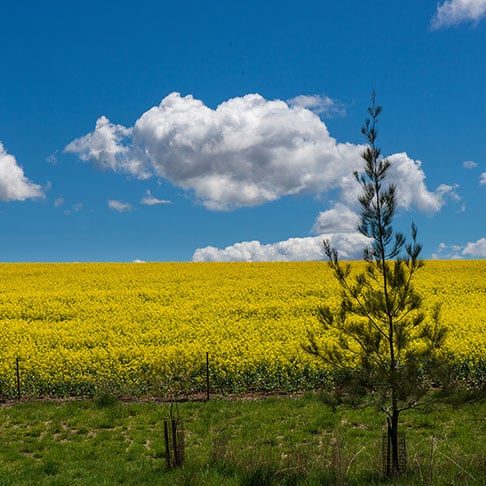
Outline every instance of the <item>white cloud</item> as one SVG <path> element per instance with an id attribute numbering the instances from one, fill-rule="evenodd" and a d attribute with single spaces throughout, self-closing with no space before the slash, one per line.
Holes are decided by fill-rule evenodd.
<path id="1" fill-rule="evenodd" d="M 68 153 L 75 153 L 84 161 L 90 160 L 95 162 L 100 169 L 125 172 L 141 179 L 149 178 L 150 174 L 147 170 L 143 161 L 134 156 L 134 152 L 130 147 L 123 144 L 123 141 L 131 134 L 131 129 L 125 127 L 121 125 L 112 124 L 105 116 L 101 116 L 96 122 L 94 131 L 86 135 L 71 142 L 65 147 L 64 151 Z"/>
<path id="2" fill-rule="evenodd" d="M 173 93 L 164 99 L 160 105 L 149 110 L 135 123 L 132 136 L 135 145 L 144 148 L 156 173 L 182 188 L 192 190 L 205 206 L 211 209 L 226 210 L 242 206 L 252 206 L 275 200 L 283 196 L 312 191 L 317 192 L 331 187 L 338 182 L 338 174 L 331 170 L 331 166 L 349 165 L 349 161 L 343 160 L 347 147 L 336 143 L 329 135 L 326 127 L 315 113 L 300 107 L 290 107 L 281 100 L 268 101 L 259 95 L 248 95 L 223 102 L 214 111 L 191 96 L 182 97 L 177 93 Z"/>
<path id="3" fill-rule="evenodd" d="M 54 207 L 58 208 L 59 207 L 63 205 L 65 201 L 63 197 L 59 197 L 54 200 Z"/>
<path id="4" fill-rule="evenodd" d="M 486 237 L 483 237 L 475 242 L 468 242 L 464 245 L 458 245 L 456 244 L 448 245 L 442 242 L 438 246 L 436 252 L 432 254 L 432 259 L 461 259 L 465 257 L 482 258 L 486 258 Z"/>
<path id="5" fill-rule="evenodd" d="M 193 255 L 193 261 L 286 261 L 319 260 L 323 259 L 323 239 L 329 239 L 331 243 L 338 251 L 341 258 L 348 259 L 360 258 L 363 250 L 368 240 L 363 235 L 355 233 L 336 233 L 312 237 L 294 238 L 271 244 L 263 244 L 258 241 L 236 243 L 223 249 L 210 246 L 196 250 Z"/>
<path id="6" fill-rule="evenodd" d="M 327 96 L 315 95 L 300 95 L 287 101 L 290 107 L 295 107 L 306 108 L 317 114 L 329 117 L 341 117 L 346 115 L 346 110 L 343 104 Z"/>
<path id="7" fill-rule="evenodd" d="M 413 160 L 405 153 L 397 153 L 388 157 L 391 163 L 388 180 L 396 184 L 397 188 L 397 202 L 399 207 L 410 209 L 414 206 L 421 211 L 431 213 L 439 211 L 448 198 L 459 202 L 460 198 L 457 193 L 458 185 L 454 185 L 440 184 L 433 193 L 427 189 L 425 181 L 426 177 L 422 167 L 422 162 L 418 160 Z"/>
<path id="8" fill-rule="evenodd" d="M 355 229 L 360 217 L 344 204 L 338 202 L 334 204 L 332 208 L 319 213 L 314 224 L 312 231 L 319 236 L 309 237 L 297 237 L 271 244 L 263 244 L 258 241 L 252 241 L 237 243 L 221 249 L 211 246 L 197 249 L 193 255 L 193 261 L 294 261 L 319 260 L 323 258 L 323 240 L 327 238 L 338 252 L 340 257 L 346 259 L 356 259 L 362 257 L 362 251 L 370 241 Z"/>
<path id="9" fill-rule="evenodd" d="M 135 259 L 131 262 L 134 263 L 140 263 L 138 264 L 146 263 L 146 261 L 144 260 L 139 259 Z"/>
<path id="10" fill-rule="evenodd" d="M 58 151 L 56 150 L 55 152 L 46 157 L 46 160 L 49 164 L 53 165 L 57 165 L 58 161 Z"/>
<path id="11" fill-rule="evenodd" d="M 64 214 L 66 215 L 70 215 L 74 213 L 76 213 L 82 210 L 83 206 L 83 203 L 79 202 L 75 204 L 74 204 L 71 209 L 68 209 L 64 210 Z"/>
<path id="12" fill-rule="evenodd" d="M 484 173 L 481 173 L 479 180 L 480 185 L 486 185 L 486 172 L 482 172 Z"/>
<path id="13" fill-rule="evenodd" d="M 486 14 L 486 0 L 447 0 L 438 6 L 434 16 L 431 22 L 431 28 L 435 30 L 444 27 L 448 27 L 465 22 L 471 22 L 478 23 Z"/>
<path id="14" fill-rule="evenodd" d="M 351 173 L 364 167 L 361 157 L 363 146 L 347 143 L 339 143 L 330 136 L 326 126 L 318 116 L 308 109 L 278 100 L 269 101 L 256 93 L 231 99 L 212 109 L 193 97 L 172 93 L 163 99 L 160 105 L 150 109 L 137 120 L 132 129 L 112 124 L 104 116 L 98 120 L 95 131 L 74 141 L 66 147 L 65 151 L 78 153 L 83 160 L 92 160 L 100 167 L 130 174 L 144 179 L 152 175 L 164 178 L 176 186 L 192 192 L 201 203 L 212 210 L 229 210 L 244 206 L 255 206 L 287 196 L 305 193 L 318 194 L 333 190 L 340 192 L 340 199 L 348 205 L 353 204 L 360 189 Z M 405 152 L 389 156 L 392 162 L 391 179 L 398 187 L 398 205 L 403 208 L 415 207 L 428 212 L 438 211 L 444 203 L 443 193 L 427 189 L 421 162 L 411 159 Z"/>
<path id="15" fill-rule="evenodd" d="M 341 203 L 337 203 L 330 209 L 319 213 L 312 230 L 314 234 L 339 233 L 357 233 L 357 226 L 359 222 L 359 216 L 347 206 Z"/>
<path id="16" fill-rule="evenodd" d="M 459 245 L 448 245 L 442 242 L 438 246 L 436 252 L 433 253 L 431 257 L 433 259 L 463 259 L 462 252 L 462 247 Z"/>
<path id="17" fill-rule="evenodd" d="M 18 165 L 15 157 L 7 152 L 0 141 L 0 201 L 23 201 L 27 199 L 45 197 L 41 187 L 27 179 L 21 166 Z"/>
<path id="18" fill-rule="evenodd" d="M 448 185 L 446 184 L 440 184 L 436 189 L 435 193 L 441 202 L 444 203 L 448 199 L 458 202 L 462 200 L 462 199 L 457 192 L 459 185 L 457 184 Z"/>
<path id="19" fill-rule="evenodd" d="M 478 167 L 478 163 L 474 161 L 470 160 L 467 160 L 462 163 L 462 167 L 468 169 L 473 169 Z"/>
<path id="20" fill-rule="evenodd" d="M 422 162 L 409 157 L 407 153 L 403 152 L 401 153 L 396 153 L 387 157 L 391 164 L 387 178 L 387 182 L 396 184 L 397 189 L 396 198 L 398 207 L 404 209 L 409 210 L 415 208 L 426 213 L 431 213 L 438 212 L 448 200 L 459 201 L 462 200 L 456 191 L 460 187 L 456 184 L 451 185 L 441 184 L 433 191 L 428 190 L 426 184 L 426 176 L 422 168 Z M 341 198 L 347 206 L 357 208 L 358 206 L 358 197 L 362 191 L 361 187 L 357 183 L 352 173 L 349 173 L 342 177 L 339 183 L 341 190 Z M 360 163 L 355 170 L 362 170 L 361 163 Z"/>
<path id="21" fill-rule="evenodd" d="M 468 242 L 465 247 L 462 253 L 473 257 L 486 258 L 486 236 L 474 242 Z"/>
<path id="22" fill-rule="evenodd" d="M 113 210 L 120 212 L 126 212 L 132 210 L 132 206 L 128 203 L 123 202 L 118 200 L 108 200 L 108 207 Z"/>
<path id="23" fill-rule="evenodd" d="M 141 204 L 150 206 L 159 205 L 164 205 L 171 204 L 171 200 L 159 199 L 157 198 L 152 195 L 150 190 L 147 190 L 145 194 L 142 198 L 140 202 Z"/>

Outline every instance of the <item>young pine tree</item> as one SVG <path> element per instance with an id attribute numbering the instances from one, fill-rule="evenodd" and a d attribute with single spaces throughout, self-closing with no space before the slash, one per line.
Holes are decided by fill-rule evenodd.
<path id="1" fill-rule="evenodd" d="M 329 338 L 320 341 L 311 333 L 305 349 L 312 354 L 321 358 L 335 369 L 345 369 L 343 385 L 353 394 L 361 394 L 364 390 L 372 401 L 387 415 L 389 449 L 387 474 L 400 474 L 398 443 L 399 417 L 401 412 L 417 405 L 429 389 L 427 378 L 445 338 L 445 329 L 439 324 L 439 308 L 435 308 L 430 319 L 421 311 L 422 299 L 412 284 L 416 273 L 424 264 L 420 257 L 422 247 L 417 241 L 417 227 L 412 223 L 411 242 L 407 243 L 404 235 L 394 230 L 392 225 L 396 209 L 396 185 L 386 182 L 391 163 L 381 156 L 381 151 L 376 145 L 378 119 L 382 108 L 376 104 L 374 91 L 362 131 L 368 145 L 362 155 L 364 162 L 364 173 L 354 174 L 362 189 L 359 201 L 361 208 L 359 231 L 369 239 L 370 243 L 363 253 L 365 264 L 362 272 L 352 276 L 350 265 L 339 262 L 337 250 L 324 240 L 324 250 L 331 268 L 341 288 L 341 303 L 339 309 L 332 309 L 325 305 L 318 308 L 318 318 Z"/>

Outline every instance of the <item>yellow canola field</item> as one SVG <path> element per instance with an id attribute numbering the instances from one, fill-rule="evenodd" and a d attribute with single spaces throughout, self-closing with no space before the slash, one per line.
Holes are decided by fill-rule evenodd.
<path id="1" fill-rule="evenodd" d="M 15 357 L 19 357 L 22 394 L 66 394 L 91 393 L 107 388 L 130 395 L 155 394 L 170 391 L 192 391 L 204 389 L 205 353 L 209 351 L 212 387 L 216 390 L 271 389 L 300 389 L 314 386 L 323 376 L 320 364 L 301 350 L 308 329 L 318 330 L 315 309 L 321 303 L 339 303 L 339 289 L 325 262 L 280 262 L 276 263 L 173 263 L 131 264 L 0 264 L 0 395 L 12 395 L 16 389 Z M 486 261 L 428 261 L 417 280 L 417 286 L 424 295 L 427 309 L 441 301 L 443 321 L 449 329 L 447 347 L 461 361 L 477 362 L 485 359 L 486 351 Z"/>

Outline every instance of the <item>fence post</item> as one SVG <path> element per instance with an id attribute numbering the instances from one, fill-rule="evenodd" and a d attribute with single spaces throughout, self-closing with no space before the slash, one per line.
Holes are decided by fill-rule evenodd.
<path id="1" fill-rule="evenodd" d="M 19 364 L 20 358 L 18 357 L 16 357 L 16 372 L 17 390 L 17 397 L 20 401 L 21 396 L 21 392 L 20 373 L 20 369 Z"/>
<path id="2" fill-rule="evenodd" d="M 185 440 L 183 422 L 180 418 L 178 409 L 177 407 L 175 416 L 173 412 L 173 407 L 174 403 L 171 403 L 170 408 L 170 415 L 168 419 L 164 420 L 164 432 L 165 450 L 166 466 L 170 469 L 178 467 L 183 465 L 185 457 Z"/>
<path id="3" fill-rule="evenodd" d="M 206 352 L 206 401 L 209 401 L 210 399 L 210 384 L 209 365 L 209 354 L 210 353 Z"/>
<path id="4" fill-rule="evenodd" d="M 170 443 L 168 426 L 168 422 L 164 419 L 164 433 L 165 449 L 166 465 L 169 470 L 172 467 Z"/>

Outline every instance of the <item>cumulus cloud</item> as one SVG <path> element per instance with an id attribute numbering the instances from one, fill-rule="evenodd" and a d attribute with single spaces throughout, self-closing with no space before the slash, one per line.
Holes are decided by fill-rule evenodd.
<path id="1" fill-rule="evenodd" d="M 442 242 L 438 246 L 436 251 L 432 255 L 432 259 L 461 259 L 465 257 L 482 258 L 486 258 L 486 237 L 483 237 L 475 242 L 468 242 L 464 245 L 460 245 L 456 244 L 448 245 Z"/>
<path id="2" fill-rule="evenodd" d="M 263 244 L 258 241 L 252 241 L 237 243 L 221 249 L 211 246 L 197 249 L 193 255 L 193 261 L 296 261 L 319 260 L 323 258 L 323 240 L 329 240 L 333 247 L 337 249 L 340 257 L 346 259 L 354 259 L 361 258 L 363 250 L 371 241 L 356 230 L 360 217 L 351 209 L 344 204 L 337 202 L 329 209 L 318 214 L 312 229 L 317 236 L 309 237 L 295 237 L 275 243 Z"/>
<path id="3" fill-rule="evenodd" d="M 456 184 L 451 185 L 441 184 L 433 191 L 429 191 L 426 186 L 426 177 L 420 160 L 413 160 L 405 153 L 397 153 L 388 157 L 391 163 L 388 179 L 388 181 L 396 184 L 397 188 L 397 198 L 398 206 L 407 209 L 414 207 L 422 211 L 431 213 L 439 211 L 448 199 L 458 201 L 461 199 L 457 192 L 459 186 Z"/>
<path id="4" fill-rule="evenodd" d="M 132 206 L 128 203 L 122 202 L 124 201 L 114 200 L 108 200 L 108 206 L 109 208 L 118 212 L 126 212 L 132 210 Z"/>
<path id="5" fill-rule="evenodd" d="M 473 169 L 478 167 L 478 163 L 474 161 L 470 160 L 467 160 L 462 163 L 462 167 L 468 169 Z"/>
<path id="6" fill-rule="evenodd" d="M 171 204 L 171 200 L 159 199 L 157 198 L 152 195 L 150 190 L 147 190 L 145 194 L 142 198 L 140 202 L 141 204 L 150 206 Z"/>
<path id="7" fill-rule="evenodd" d="M 349 165 L 349 160 L 345 160 L 346 146 L 338 144 L 330 137 L 326 127 L 316 115 L 306 108 L 290 107 L 284 102 L 279 100 L 269 101 L 256 94 L 231 99 L 222 103 L 214 110 L 190 96 L 181 97 L 178 93 L 173 93 L 164 99 L 160 105 L 144 113 L 134 126 L 132 137 L 135 145 L 144 148 L 156 173 L 182 188 L 192 190 L 205 206 L 211 209 L 224 210 L 242 206 L 252 206 L 275 200 L 283 196 L 312 191 L 318 192 L 337 184 L 338 175 L 332 172 L 331 166 Z"/>
<path id="8" fill-rule="evenodd" d="M 440 202 L 441 205 L 445 204 L 448 201 L 452 201 L 458 203 L 458 207 L 457 212 L 461 213 L 466 210 L 466 205 L 463 201 L 461 196 L 458 194 L 459 184 L 446 185 L 448 184 L 440 184 L 435 191 L 435 194 Z"/>
<path id="9" fill-rule="evenodd" d="M 440 184 L 434 191 L 430 191 L 426 185 L 426 176 L 423 170 L 421 161 L 410 158 L 407 153 L 403 152 L 390 155 L 387 158 L 391 163 L 386 182 L 395 184 L 397 188 L 397 207 L 408 210 L 414 208 L 427 213 L 437 213 L 448 200 L 459 201 L 462 200 L 457 191 L 459 187 L 457 184 L 450 185 L 444 184 Z M 351 172 L 342 177 L 339 184 L 341 191 L 341 199 L 348 207 L 358 207 L 358 197 L 362 191 Z M 355 170 L 362 169 L 360 162 Z"/>
<path id="10" fill-rule="evenodd" d="M 431 259 L 462 259 L 463 257 L 462 253 L 463 247 L 460 245 L 448 245 L 443 242 L 441 242 L 438 246 L 436 251 L 432 254 Z"/>
<path id="11" fill-rule="evenodd" d="M 24 174 L 22 167 L 18 165 L 15 157 L 7 152 L 0 141 L 0 201 L 23 201 L 27 199 L 40 198 L 44 197 L 41 186 L 30 181 Z"/>
<path id="12" fill-rule="evenodd" d="M 270 244 L 263 244 L 258 241 L 252 241 L 236 243 L 223 249 L 210 246 L 196 250 L 193 255 L 193 261 L 245 261 L 249 262 L 258 261 L 286 261 L 319 260 L 323 259 L 323 239 L 329 239 L 331 243 L 338 251 L 341 257 L 345 259 L 351 259 L 360 258 L 363 249 L 369 241 L 362 234 L 356 234 L 337 233 L 312 237 L 294 238 Z"/>
<path id="13" fill-rule="evenodd" d="M 480 185 L 485 185 L 486 187 L 486 172 L 482 172 L 484 173 L 481 173 L 479 180 Z"/>
<path id="14" fill-rule="evenodd" d="M 65 201 L 63 197 L 59 197 L 54 200 L 54 207 L 58 208 L 63 205 Z"/>
<path id="15" fill-rule="evenodd" d="M 361 258 L 363 249 L 371 242 L 356 229 L 360 219 L 355 209 L 341 202 L 335 202 L 331 208 L 319 213 L 311 231 L 319 236 L 309 237 L 291 238 L 287 240 L 269 244 L 263 244 L 258 241 L 252 241 L 236 243 L 221 249 L 211 246 L 197 249 L 193 255 L 193 261 L 292 261 L 317 260 L 323 258 L 323 240 L 327 238 L 338 252 L 342 259 L 354 259 Z M 440 185 L 431 200 L 435 204 L 441 204 L 444 198 L 460 199 L 456 192 L 456 186 Z M 460 254 L 462 247 L 456 245 L 448 246 L 442 243 L 439 246 L 438 253 L 433 255 L 433 258 L 463 258 Z M 428 199 L 422 202 L 424 207 L 431 203 Z M 408 195 L 401 203 L 406 206 Z"/>
<path id="16" fill-rule="evenodd" d="M 82 161 L 94 161 L 99 168 L 106 170 L 121 171 L 142 179 L 148 178 L 150 174 L 146 168 L 144 162 L 136 157 L 134 152 L 130 147 L 125 145 L 124 142 L 131 133 L 131 129 L 110 122 L 105 116 L 101 116 L 96 122 L 94 131 L 69 143 L 64 150 L 67 153 L 73 153 L 78 155 Z"/>
<path id="17" fill-rule="evenodd" d="M 353 211 L 347 206 L 341 203 L 337 203 L 330 209 L 319 213 L 312 230 L 314 234 L 323 234 L 335 232 L 342 233 L 353 233 L 357 232 L 357 226 L 359 222 L 359 217 L 357 213 Z"/>
<path id="18" fill-rule="evenodd" d="M 457 192 L 459 185 L 457 184 L 448 185 L 446 184 L 440 184 L 436 190 L 435 193 L 441 202 L 442 204 L 448 199 L 458 202 L 462 200 L 461 196 Z"/>
<path id="19" fill-rule="evenodd" d="M 486 0 L 446 0 L 438 6 L 431 22 L 431 28 L 434 30 L 459 24 L 465 22 L 471 22 L 476 23 L 486 16 Z"/>
<path id="20" fill-rule="evenodd" d="M 135 259 L 131 262 L 134 263 L 146 263 L 146 261 L 144 260 L 139 259 Z"/>
<path id="21" fill-rule="evenodd" d="M 464 255 L 472 256 L 473 257 L 486 258 L 486 238 L 484 237 L 474 242 L 468 242 L 465 246 L 463 252 Z"/>
<path id="22" fill-rule="evenodd" d="M 267 100 L 256 93 L 227 100 L 214 109 L 207 107 L 201 100 L 171 92 L 161 103 L 144 113 L 131 129 L 113 124 L 104 117 L 98 119 L 95 131 L 70 143 L 65 150 L 79 155 L 83 160 L 91 160 L 99 167 L 129 174 L 141 178 L 152 176 L 164 178 L 176 186 L 192 192 L 203 205 L 212 210 L 229 210 L 244 206 L 255 206 L 287 196 L 306 193 L 318 194 L 337 189 L 341 200 L 349 206 L 361 190 L 351 174 L 364 166 L 361 157 L 363 146 L 347 143 L 340 143 L 331 137 L 325 124 L 315 113 L 298 103 L 278 100 Z M 404 208 L 414 207 L 427 212 L 437 212 L 444 203 L 443 193 L 429 190 L 425 183 L 425 174 L 420 161 L 414 160 L 404 153 L 390 155 L 392 163 L 391 180 L 398 185 L 398 206 Z"/>
<path id="23" fill-rule="evenodd" d="M 346 110 L 343 104 L 327 96 L 317 95 L 300 95 L 290 99 L 287 103 L 293 107 L 299 107 L 308 109 L 317 114 L 329 117 L 342 117 L 346 115 Z"/>

